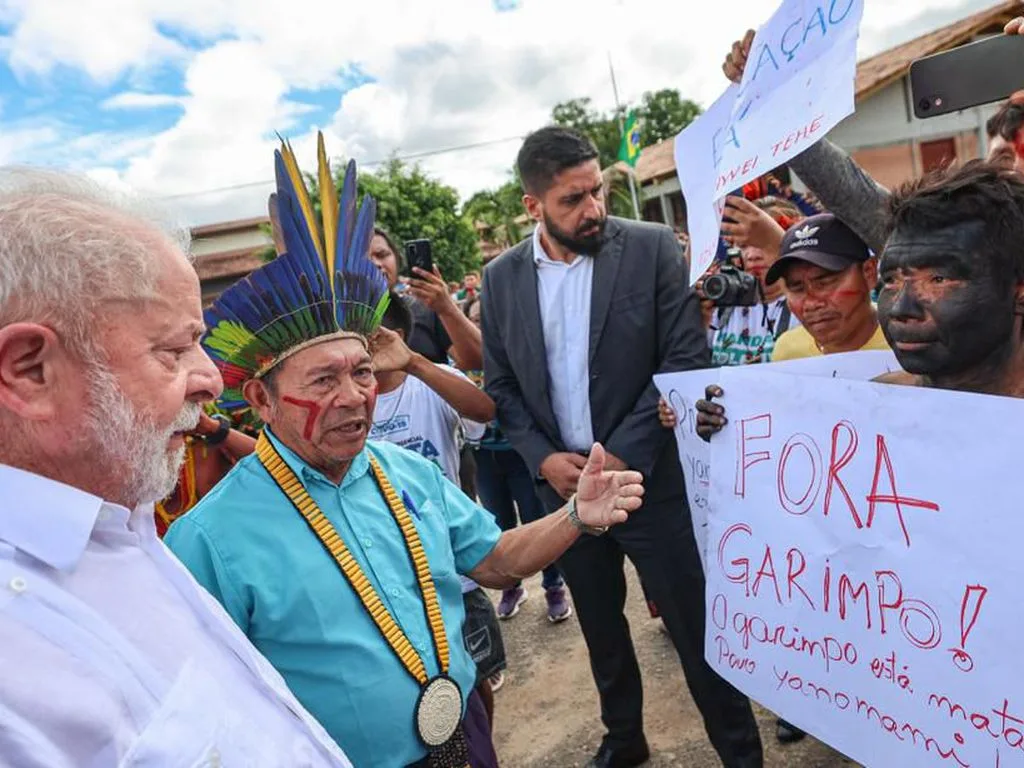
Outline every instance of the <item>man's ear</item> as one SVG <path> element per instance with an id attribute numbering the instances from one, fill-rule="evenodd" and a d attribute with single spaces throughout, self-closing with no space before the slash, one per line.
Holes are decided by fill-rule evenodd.
<path id="1" fill-rule="evenodd" d="M 269 423 L 272 406 L 272 399 L 269 391 L 265 383 L 258 379 L 250 379 L 243 384 L 242 391 L 244 397 L 263 422 Z"/>
<path id="2" fill-rule="evenodd" d="M 869 291 L 874 290 L 879 281 L 878 266 L 879 262 L 877 257 L 872 257 L 863 263 L 863 273 L 866 284 L 867 283 Z"/>
<path id="3" fill-rule="evenodd" d="M 55 398 L 62 376 L 68 377 L 71 367 L 68 353 L 53 330 L 45 326 L 32 323 L 16 323 L 0 328 L 0 406 L 23 419 L 32 420 L 46 420 L 54 417 L 58 411 Z M 62 383 L 67 384 L 66 377 Z"/>
<path id="4" fill-rule="evenodd" d="M 539 222 L 543 219 L 542 204 L 540 199 L 526 192 L 523 197 L 523 203 L 529 216 L 535 221 Z"/>

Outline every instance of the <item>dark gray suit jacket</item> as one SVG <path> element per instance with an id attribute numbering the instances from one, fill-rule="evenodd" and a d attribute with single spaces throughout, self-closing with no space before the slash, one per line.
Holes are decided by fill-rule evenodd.
<path id="1" fill-rule="evenodd" d="M 688 285 L 686 267 L 678 242 L 669 227 L 609 217 L 606 229 L 606 243 L 594 261 L 589 343 L 590 404 L 594 438 L 633 469 L 644 473 L 647 503 L 685 495 L 672 432 L 661 427 L 657 417 L 658 393 L 651 380 L 655 373 L 681 371 L 710 366 L 710 358 L 697 298 Z M 486 392 L 496 401 L 500 425 L 535 477 L 547 455 L 565 450 L 552 407 L 531 237 L 498 256 L 484 271 L 481 309 Z M 547 508 L 554 509 L 563 503 L 547 483 L 541 482 L 540 492 Z"/>

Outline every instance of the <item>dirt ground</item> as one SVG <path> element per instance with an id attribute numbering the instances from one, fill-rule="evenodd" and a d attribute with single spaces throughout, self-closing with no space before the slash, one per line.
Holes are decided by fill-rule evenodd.
<path id="1" fill-rule="evenodd" d="M 541 582 L 538 576 L 527 583 L 530 597 L 513 619 L 501 623 L 509 665 L 504 686 L 495 695 L 495 745 L 503 768 L 571 768 L 584 766 L 597 749 L 603 734 L 597 695 L 590 672 L 585 644 L 575 617 L 556 626 L 547 622 Z M 627 564 L 630 592 L 626 609 L 644 680 L 646 735 L 652 750 L 649 768 L 718 768 L 721 764 L 707 741 L 700 718 L 685 686 L 679 661 L 667 635 L 660 628 L 660 622 L 650 619 L 635 573 Z M 856 764 L 809 737 L 799 744 L 783 746 L 774 739 L 774 716 L 755 705 L 764 744 L 767 768 L 856 768 Z"/>

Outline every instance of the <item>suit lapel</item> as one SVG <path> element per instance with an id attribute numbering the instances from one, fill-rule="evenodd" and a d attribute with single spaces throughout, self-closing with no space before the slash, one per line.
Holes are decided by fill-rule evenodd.
<path id="1" fill-rule="evenodd" d="M 544 360 L 546 355 L 539 304 L 536 269 L 533 260 L 532 238 L 525 242 L 525 246 L 514 258 L 514 298 L 522 324 L 522 333 L 530 348 L 531 356 L 535 359 Z"/>
<path id="2" fill-rule="evenodd" d="M 525 339 L 530 361 L 537 361 L 527 369 L 537 378 L 532 385 L 523 387 L 523 392 L 539 392 L 543 410 L 540 416 L 543 421 L 542 428 L 553 438 L 560 436 L 551 402 L 547 368 L 547 357 L 540 311 L 536 268 L 533 257 L 533 241 L 532 237 L 525 241 L 523 249 L 514 255 L 512 295 L 517 307 L 517 312 L 521 323 L 518 335 Z"/>
<path id="3" fill-rule="evenodd" d="M 589 362 L 593 362 L 606 321 L 619 270 L 625 234 L 623 229 L 613 218 L 609 218 L 606 229 L 607 239 L 605 245 L 594 259 L 593 280 L 592 287 L 589 350 Z"/>

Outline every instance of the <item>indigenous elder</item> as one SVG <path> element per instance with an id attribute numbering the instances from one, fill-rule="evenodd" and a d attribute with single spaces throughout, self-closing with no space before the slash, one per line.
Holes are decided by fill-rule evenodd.
<path id="1" fill-rule="evenodd" d="M 881 286 L 878 301 L 878 317 L 883 332 L 904 371 L 882 376 L 877 381 L 1015 397 L 1024 396 L 1024 259 L 1018 244 L 1024 241 L 1024 177 L 1002 165 L 975 161 L 958 170 L 929 176 L 897 190 L 890 203 L 888 241 L 880 262 Z M 708 438 L 726 424 L 724 406 L 703 400 L 698 401 L 698 432 Z M 707 394 L 722 395 L 720 388 Z"/>
<path id="2" fill-rule="evenodd" d="M 604 472 L 605 451 L 595 444 L 576 492 L 559 514 L 503 535 L 491 517 L 423 457 L 390 443 L 367 442 L 378 391 L 366 338 L 376 330 L 388 304 L 387 282 L 366 255 L 372 232 L 373 202 L 367 199 L 355 216 L 355 165 L 350 163 L 339 208 L 330 185 L 322 185 L 323 238 L 292 153 L 287 148 L 277 156 L 278 202 L 287 252 L 226 291 L 209 311 L 205 342 L 226 378 L 224 408 L 252 406 L 266 425 L 253 456 L 243 459 L 218 487 L 170 529 L 166 542 L 284 676 L 293 691 L 360 766 L 496 766 L 485 713 L 473 689 L 477 671 L 461 639 L 464 617 L 460 573 L 487 587 L 503 588 L 549 564 L 582 534 L 624 521 L 641 504 L 641 476 L 634 472 Z M 321 178 L 332 178 L 321 147 Z"/>
<path id="3" fill-rule="evenodd" d="M 548 513 L 554 513 L 579 490 L 591 442 L 606 440 L 610 465 L 643 473 L 649 493 L 643 512 L 605 536 L 582 538 L 559 559 L 588 648 L 606 734 L 589 765 L 604 768 L 640 765 L 650 757 L 643 728 L 642 680 L 623 607 L 627 595 L 623 563 L 628 554 L 668 629 L 711 742 L 727 768 L 758 768 L 763 764 L 760 739 L 749 701 L 713 671 L 704 658 L 705 586 L 674 439 L 658 422 L 653 374 L 707 367 L 709 354 L 695 294 L 689 289 L 679 243 L 669 228 L 607 216 L 598 152 L 589 139 L 567 128 L 547 127 L 527 136 L 516 161 L 524 189 L 524 205 L 538 225 L 533 235 L 501 255 L 485 269 L 482 302 L 486 390 L 497 403 L 498 418 L 511 443 L 526 463 Z"/>
<path id="4" fill-rule="evenodd" d="M 174 236 L 125 201 L 111 198 L 83 180 L 52 173 L 6 169 L 0 177 L 0 498 L 0 764 L 22 768 L 133 765 L 349 766 L 345 757 L 218 605 L 169 554 L 157 537 L 152 504 L 174 488 L 183 456 L 185 434 L 198 426 L 202 404 L 221 393 L 220 376 L 199 345 L 203 325 L 199 280 Z"/>

